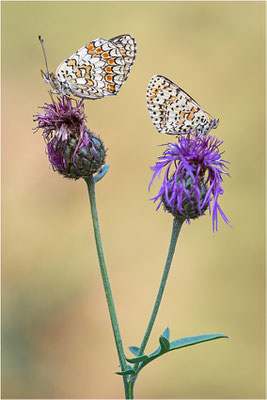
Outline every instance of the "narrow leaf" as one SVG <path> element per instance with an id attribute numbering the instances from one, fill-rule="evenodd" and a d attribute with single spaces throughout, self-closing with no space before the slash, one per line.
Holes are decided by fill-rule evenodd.
<path id="1" fill-rule="evenodd" d="M 127 361 L 131 363 L 139 363 L 143 361 L 145 361 L 149 358 L 148 357 L 147 355 L 142 355 L 140 356 L 139 356 L 135 358 L 130 359 L 126 358 Z"/>
<path id="2" fill-rule="evenodd" d="M 118 375 L 124 375 L 122 376 L 129 375 L 134 375 L 135 373 L 135 372 L 132 368 L 124 371 L 116 372 L 114 373 Z"/>
<path id="3" fill-rule="evenodd" d="M 135 346 L 130 346 L 129 349 L 133 354 L 137 356 L 139 352 L 139 347 Z"/>
<path id="4" fill-rule="evenodd" d="M 146 365 L 155 359 L 166 353 L 170 351 L 200 343 L 217 339 L 222 338 L 228 338 L 228 336 L 223 334 L 203 334 L 205 335 L 200 335 L 188 337 L 181 338 L 170 342 L 165 338 L 167 337 L 160 336 L 159 340 L 161 345 L 152 353 L 145 359 L 142 361 L 137 371 L 137 373 Z"/>
<path id="5" fill-rule="evenodd" d="M 161 347 L 161 352 L 164 353 L 168 351 L 169 351 L 170 347 L 170 343 L 169 340 L 162 336 L 160 336 L 159 340 Z"/>
<path id="6" fill-rule="evenodd" d="M 199 335 L 190 337 L 186 337 L 175 340 L 170 343 L 170 351 L 173 350 L 189 346 L 200 343 L 217 339 L 222 338 L 229 338 L 228 336 L 221 334 L 205 334 L 203 335 Z"/>
<path id="7" fill-rule="evenodd" d="M 107 164 L 103 166 L 99 172 L 99 173 L 94 176 L 94 182 L 96 183 L 102 179 L 105 175 L 107 172 L 109 168 L 109 164 Z"/>
<path id="8" fill-rule="evenodd" d="M 164 331 L 161 336 L 169 340 L 170 338 L 170 330 L 168 326 Z"/>

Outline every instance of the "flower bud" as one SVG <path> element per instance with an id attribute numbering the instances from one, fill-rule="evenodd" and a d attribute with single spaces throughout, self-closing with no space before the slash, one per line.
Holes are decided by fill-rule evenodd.
<path id="1" fill-rule="evenodd" d="M 105 163 L 106 150 L 101 139 L 92 134 L 88 128 L 85 128 L 83 134 L 82 140 L 75 137 L 70 137 L 67 141 L 63 142 L 54 138 L 47 144 L 47 150 L 49 159 L 53 169 L 67 178 L 73 179 L 86 178 L 92 175 L 100 169 Z"/>
<path id="2" fill-rule="evenodd" d="M 47 146 L 47 153 L 53 169 L 61 174 L 65 177 L 73 179 L 86 178 L 92 175 L 102 167 L 105 161 L 106 151 L 101 140 L 93 134 L 85 125 L 86 117 L 84 111 L 84 104 L 82 100 L 77 101 L 65 96 L 50 104 L 46 104 L 42 107 L 43 113 L 39 113 L 35 116 L 35 120 L 38 124 L 34 131 L 43 130 L 43 136 Z"/>
<path id="3" fill-rule="evenodd" d="M 169 187 L 168 193 L 162 195 L 161 199 L 163 203 L 165 210 L 171 213 L 175 217 L 187 219 L 195 219 L 204 214 L 208 207 L 208 203 L 205 204 L 204 201 L 207 194 L 207 187 L 203 181 L 203 179 L 199 177 L 196 185 L 196 183 L 189 174 L 185 173 L 182 179 L 177 174 L 176 183 L 174 174 L 167 182 L 167 187 Z M 172 196 L 175 192 L 177 195 Z M 199 206 L 203 203 L 203 207 Z"/>

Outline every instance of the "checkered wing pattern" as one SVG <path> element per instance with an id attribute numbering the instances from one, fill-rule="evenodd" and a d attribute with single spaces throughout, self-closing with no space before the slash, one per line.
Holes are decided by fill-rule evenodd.
<path id="1" fill-rule="evenodd" d="M 128 77 L 134 61 L 136 56 L 136 42 L 134 38 L 130 35 L 126 34 L 127 35 L 121 35 L 110 39 L 120 50 L 120 52 L 123 57 L 125 63 L 124 74 L 124 82 Z"/>
<path id="2" fill-rule="evenodd" d="M 59 81 L 62 88 L 62 92 L 70 92 L 74 95 L 82 98 L 93 99 L 98 99 L 107 96 L 116 95 L 128 76 L 129 72 L 134 60 L 135 52 L 134 56 L 130 55 L 130 47 L 135 47 L 135 40 L 129 35 L 122 35 L 111 40 L 97 39 L 84 46 L 61 64 L 56 71 L 55 78 Z"/>
<path id="3" fill-rule="evenodd" d="M 150 80 L 147 90 L 147 105 L 152 121 L 159 133 L 176 135 L 196 132 L 198 134 L 203 135 L 208 133 L 212 128 L 217 126 L 217 121 L 212 118 L 209 114 L 202 110 L 198 103 L 190 96 L 178 86 L 167 78 L 160 75 L 155 75 Z"/>

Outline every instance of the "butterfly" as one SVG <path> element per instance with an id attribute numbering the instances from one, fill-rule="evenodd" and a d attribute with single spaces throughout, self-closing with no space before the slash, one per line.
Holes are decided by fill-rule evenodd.
<path id="1" fill-rule="evenodd" d="M 159 133 L 178 135 L 189 133 L 194 133 L 201 136 L 206 135 L 212 128 L 216 129 L 218 125 L 219 121 L 214 118 L 200 107 L 198 103 L 189 95 L 178 86 L 166 77 L 159 75 L 155 75 L 150 79 L 147 90 L 147 104 L 151 119 Z"/>
<path id="2" fill-rule="evenodd" d="M 57 69 L 55 74 L 48 72 L 48 68 L 43 39 L 39 36 L 40 41 L 43 49 L 47 71 L 46 73 L 41 70 L 41 74 L 44 81 L 52 86 L 52 93 L 69 96 L 71 95 L 86 99 L 99 99 L 108 96 L 116 95 L 121 87 L 127 79 L 136 56 L 136 41 L 130 34 L 124 34 L 108 40 L 100 38 L 92 41 L 84 46 L 60 64 Z"/>

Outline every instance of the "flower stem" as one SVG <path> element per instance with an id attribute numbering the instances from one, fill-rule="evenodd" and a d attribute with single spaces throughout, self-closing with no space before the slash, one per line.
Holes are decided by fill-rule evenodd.
<path id="1" fill-rule="evenodd" d="M 138 356 L 143 355 L 146 346 L 150 336 L 157 314 L 160 306 L 167 280 L 170 268 L 174 254 L 178 238 L 182 225 L 185 220 L 184 218 L 174 218 L 171 239 L 170 243 L 167 257 L 162 277 L 160 285 L 156 299 L 150 319 L 144 336 L 143 340 L 139 349 Z M 133 387 L 135 381 L 138 375 L 133 375 L 130 385 Z M 138 367 L 138 364 L 135 364 L 134 370 L 137 371 Z"/>
<path id="2" fill-rule="evenodd" d="M 108 306 L 111 322 L 117 350 L 119 360 L 122 372 L 127 369 L 126 359 L 125 356 L 117 317 L 110 284 L 106 266 L 104 256 L 99 225 L 97 211 L 96 207 L 95 190 L 95 182 L 93 176 L 85 179 L 88 189 L 92 217 L 95 237 L 96 244 L 100 267 L 104 289 Z M 132 398 L 131 395 L 131 390 L 129 387 L 126 376 L 123 377 L 125 392 L 126 399 Z"/>

